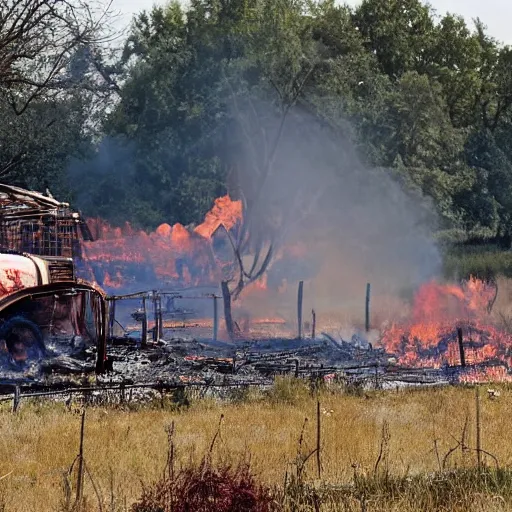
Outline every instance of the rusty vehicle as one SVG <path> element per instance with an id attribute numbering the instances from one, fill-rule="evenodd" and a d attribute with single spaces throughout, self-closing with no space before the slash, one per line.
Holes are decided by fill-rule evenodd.
<path id="1" fill-rule="evenodd" d="M 73 258 L 80 255 L 81 240 L 91 240 L 91 235 L 79 213 L 71 209 L 69 204 L 58 201 L 50 196 L 0 183 L 0 377 L 8 371 L 23 371 L 30 367 L 33 371 L 45 361 L 61 358 L 93 359 L 96 372 L 103 372 L 106 358 L 106 302 L 104 292 L 95 285 L 77 278 Z"/>

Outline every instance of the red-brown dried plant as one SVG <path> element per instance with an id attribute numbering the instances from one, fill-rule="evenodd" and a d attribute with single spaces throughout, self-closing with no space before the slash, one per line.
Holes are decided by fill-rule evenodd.
<path id="1" fill-rule="evenodd" d="M 275 503 L 269 490 L 255 481 L 249 464 L 245 462 L 235 466 L 224 463 L 216 465 L 212 463 L 211 453 L 220 429 L 216 434 L 206 455 L 198 466 L 192 466 L 176 469 L 174 464 L 175 450 L 173 439 L 174 431 L 174 424 L 168 429 L 169 451 L 167 467 L 163 478 L 152 486 L 145 487 L 140 500 L 132 506 L 132 512 L 270 512 L 276 509 Z"/>

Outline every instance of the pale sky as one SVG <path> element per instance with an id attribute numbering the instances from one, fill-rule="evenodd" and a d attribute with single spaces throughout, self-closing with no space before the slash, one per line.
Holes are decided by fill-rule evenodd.
<path id="1" fill-rule="evenodd" d="M 472 26 L 471 20 L 478 17 L 488 26 L 490 34 L 499 40 L 512 45 L 512 29 L 511 25 L 512 17 L 512 0 L 431 0 L 430 3 L 440 16 L 448 12 L 464 15 L 468 23 Z M 161 0 L 114 0 L 113 7 L 121 13 L 123 17 L 128 23 L 132 15 L 144 9 L 149 9 L 155 4 L 161 4 L 165 2 Z M 346 0 L 350 5 L 356 5 L 359 0 Z"/>

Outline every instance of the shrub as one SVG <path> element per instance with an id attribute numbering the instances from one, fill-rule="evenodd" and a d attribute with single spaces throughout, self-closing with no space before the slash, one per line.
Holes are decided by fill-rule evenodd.
<path id="1" fill-rule="evenodd" d="M 216 467 L 212 464 L 211 455 L 216 441 L 220 434 L 223 417 L 221 414 L 217 431 L 212 440 L 210 447 L 199 466 L 190 465 L 176 470 L 175 465 L 174 422 L 167 428 L 168 442 L 168 455 L 166 468 L 163 478 L 155 484 L 144 488 L 140 501 L 132 505 L 132 512 L 269 512 L 273 509 L 274 502 L 268 489 L 258 484 L 252 474 L 248 463 L 242 463 L 236 466 L 221 464 Z"/>
<path id="2" fill-rule="evenodd" d="M 276 377 L 273 386 L 268 390 L 267 395 L 269 401 L 274 404 L 288 404 L 293 405 L 301 402 L 310 397 L 311 391 L 307 382 L 301 379 L 290 377 Z"/>
<path id="3" fill-rule="evenodd" d="M 168 475 L 151 487 L 144 488 L 141 500 L 132 506 L 132 512 L 241 512 L 270 512 L 273 508 L 273 501 L 269 491 L 255 482 L 248 464 L 241 464 L 237 466 L 223 465 L 216 467 L 212 465 L 210 458 L 206 457 L 198 467 L 191 467 L 180 470 L 175 474 Z"/>
<path id="4" fill-rule="evenodd" d="M 466 247 L 454 248 L 445 254 L 444 261 L 444 274 L 447 279 L 466 279 L 471 276 L 486 280 L 493 280 L 499 276 L 512 277 L 512 252 L 508 251 L 501 251 L 491 246 L 475 247 Z"/>

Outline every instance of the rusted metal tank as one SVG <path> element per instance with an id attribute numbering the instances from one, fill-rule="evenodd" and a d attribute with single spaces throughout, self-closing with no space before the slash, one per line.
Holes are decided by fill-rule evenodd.
<path id="1" fill-rule="evenodd" d="M 47 358 L 70 357 L 82 358 L 87 351 L 96 355 L 95 371 L 103 372 L 106 355 L 106 302 L 104 292 L 95 285 L 76 278 L 73 257 L 80 257 L 81 239 L 90 239 L 90 235 L 78 212 L 73 211 L 68 204 L 59 202 L 53 198 L 42 194 L 0 184 L 0 378 L 5 367 L 21 370 Z"/>

